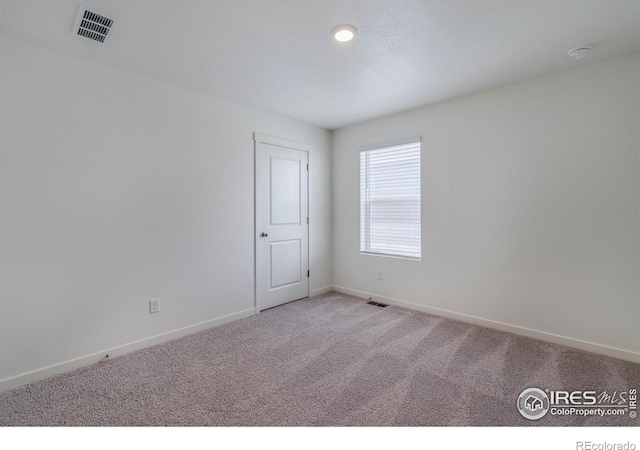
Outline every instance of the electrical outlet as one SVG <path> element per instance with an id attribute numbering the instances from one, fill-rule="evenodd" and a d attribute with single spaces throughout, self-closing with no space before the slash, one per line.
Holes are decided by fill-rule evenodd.
<path id="1" fill-rule="evenodd" d="M 159 306 L 159 300 L 161 299 L 157 298 L 159 299 L 153 299 L 149 301 L 149 313 L 152 314 L 157 313 L 160 311 Z"/>
<path id="2" fill-rule="evenodd" d="M 383 271 L 378 271 L 377 274 L 377 280 L 383 280 Z"/>

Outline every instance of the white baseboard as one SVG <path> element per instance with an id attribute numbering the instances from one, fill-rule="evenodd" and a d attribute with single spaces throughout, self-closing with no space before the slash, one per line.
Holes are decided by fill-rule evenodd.
<path id="1" fill-rule="evenodd" d="M 603 355 L 636 363 L 640 363 L 640 353 L 593 343 L 563 336 L 522 327 L 469 315 L 457 313 L 450 311 L 426 306 L 405 301 L 364 292 L 338 286 L 333 286 L 334 291 L 366 299 L 370 298 L 374 301 L 397 306 L 447 318 L 515 334 L 565 346 L 580 350 Z"/>
<path id="2" fill-rule="evenodd" d="M 113 348 L 104 350 L 96 353 L 50 366 L 0 381 L 0 392 L 2 392 L 47 378 L 53 376 L 70 371 L 101 361 L 108 354 L 110 358 L 122 355 L 204 330 L 227 323 L 257 314 L 255 308 L 251 308 L 243 311 L 182 328 Z"/>
<path id="3" fill-rule="evenodd" d="M 500 322 L 413 303 L 338 286 L 327 286 L 311 291 L 311 297 L 334 291 L 361 298 L 370 298 L 375 301 L 418 311 L 528 337 L 569 347 L 636 363 L 640 363 L 640 353 L 602 345 L 513 325 Z M 243 311 L 176 330 L 134 342 L 40 369 L 0 381 L 0 392 L 2 392 L 92 364 L 99 362 L 108 354 L 112 357 L 118 356 L 201 331 L 220 325 L 251 316 L 256 314 L 255 307 Z"/>
<path id="4" fill-rule="evenodd" d="M 334 286 L 327 286 L 317 289 L 311 291 L 310 296 L 310 297 L 314 297 L 320 295 L 330 292 L 334 290 Z"/>

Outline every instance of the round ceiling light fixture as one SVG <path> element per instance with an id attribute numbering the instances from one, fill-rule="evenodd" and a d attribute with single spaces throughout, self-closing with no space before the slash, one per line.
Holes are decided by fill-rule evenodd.
<path id="1" fill-rule="evenodd" d="M 587 53 L 591 50 L 591 46 L 583 46 L 571 50 L 568 52 L 568 56 L 573 59 L 580 59 L 586 56 Z"/>
<path id="2" fill-rule="evenodd" d="M 357 28 L 355 26 L 347 24 L 342 24 L 344 25 L 339 25 L 333 28 L 330 33 L 337 41 L 342 42 L 347 42 L 353 39 L 357 32 Z"/>

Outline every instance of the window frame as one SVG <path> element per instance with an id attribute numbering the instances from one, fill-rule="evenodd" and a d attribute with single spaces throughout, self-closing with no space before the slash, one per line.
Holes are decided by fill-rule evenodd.
<path id="1" fill-rule="evenodd" d="M 360 171 L 359 178 L 360 182 L 359 191 L 360 196 L 359 199 L 360 204 L 359 213 L 360 225 L 359 229 L 360 237 L 360 255 L 375 256 L 409 260 L 414 261 L 421 261 L 422 257 L 422 150 L 422 138 L 419 136 L 406 139 L 368 145 L 359 147 L 359 157 Z M 387 252 L 371 251 L 371 222 L 370 209 L 373 202 L 370 199 L 366 200 L 366 194 L 362 189 L 369 189 L 370 181 L 367 179 L 365 183 L 367 187 L 363 188 L 363 154 L 378 150 L 383 150 L 412 144 L 418 145 L 418 186 L 419 184 L 418 213 L 419 229 L 417 243 L 419 257 L 413 254 L 394 251 Z M 366 177 L 369 177 L 371 171 L 367 165 Z"/>

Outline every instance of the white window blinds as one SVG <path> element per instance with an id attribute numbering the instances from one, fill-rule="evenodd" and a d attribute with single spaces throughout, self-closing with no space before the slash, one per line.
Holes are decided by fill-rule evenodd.
<path id="1" fill-rule="evenodd" d="M 421 254 L 421 191 L 420 158 L 421 148 L 420 141 L 416 140 L 408 143 L 361 151 L 360 156 L 360 196 L 361 200 L 360 249 L 363 253 L 397 256 L 420 260 Z"/>

